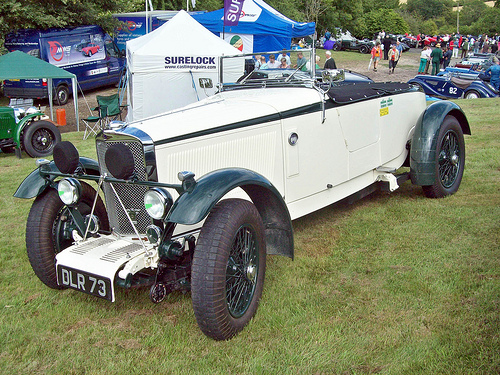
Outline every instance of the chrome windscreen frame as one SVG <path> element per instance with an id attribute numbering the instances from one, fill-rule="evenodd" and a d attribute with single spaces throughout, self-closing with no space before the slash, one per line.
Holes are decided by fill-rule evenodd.
<path id="1" fill-rule="evenodd" d="M 224 75 L 225 67 L 227 67 L 231 59 L 252 59 L 258 56 L 280 55 L 283 51 L 247 53 L 243 54 L 219 57 L 219 68 L 218 66 L 219 79 L 218 90 L 223 91 L 232 90 L 240 88 L 263 87 L 299 86 L 310 87 L 314 87 L 316 83 L 316 77 L 315 50 L 314 48 L 295 50 L 284 50 L 288 55 L 300 53 L 309 56 L 310 66 L 311 71 L 303 71 L 298 67 L 294 67 L 287 69 L 288 78 L 276 79 L 274 78 L 261 80 L 247 79 L 251 72 L 245 72 L 238 82 L 227 82 Z M 279 72 L 281 69 L 268 69 L 269 72 Z"/>

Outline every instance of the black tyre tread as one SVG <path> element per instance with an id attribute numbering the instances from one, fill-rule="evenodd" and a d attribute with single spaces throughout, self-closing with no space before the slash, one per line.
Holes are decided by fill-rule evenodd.
<path id="1" fill-rule="evenodd" d="M 463 132 L 457 119 L 453 116 L 450 115 L 445 117 L 438 138 L 436 154 L 436 177 L 433 185 L 423 186 L 422 187 L 427 198 L 442 198 L 446 196 L 454 194 L 459 188 L 463 175 L 465 163 L 465 144 Z M 455 182 L 450 188 L 446 188 L 442 185 L 439 173 L 439 165 L 438 160 L 441 144 L 444 136 L 450 129 L 455 131 L 458 138 L 461 154 L 461 168 L 458 176 Z"/>
<path id="2" fill-rule="evenodd" d="M 26 234 L 26 242 L 28 258 L 32 268 L 39 279 L 46 285 L 54 289 L 62 289 L 57 283 L 55 264 L 56 249 L 52 229 L 53 223 L 59 212 L 64 206 L 55 189 L 49 188 L 41 195 L 36 198 L 30 210 L 27 221 Z M 105 230 L 109 230 L 109 223 L 105 207 L 100 197 L 96 204 L 95 213 L 100 219 L 101 228 Z M 95 191 L 90 185 L 82 182 L 82 202 L 91 207 Z"/>
<path id="3" fill-rule="evenodd" d="M 61 135 L 59 129 L 52 123 L 47 121 L 42 120 L 38 121 L 35 121 L 28 125 L 24 132 L 23 137 L 23 146 L 26 153 L 31 157 L 43 157 L 51 155 L 56 144 L 61 142 Z M 54 140 L 54 144 L 44 152 L 39 152 L 33 148 L 31 140 L 36 130 L 41 128 L 47 128 L 47 130 L 51 132 Z"/>
<path id="4" fill-rule="evenodd" d="M 65 85 L 59 85 L 61 86 L 57 87 L 53 101 L 56 105 L 63 105 L 67 104 L 69 100 L 70 92 L 69 87 L 68 87 Z M 60 98 L 60 94 L 58 93 L 62 92 L 63 90 L 65 93 L 65 100 L 61 101 Z M 86 55 L 89 56 L 91 55 Z"/>
<path id="5" fill-rule="evenodd" d="M 468 99 L 469 94 L 474 93 L 477 95 L 477 98 L 480 98 L 481 96 L 478 91 L 474 90 L 470 90 L 465 93 L 465 98 Z"/>
<path id="6" fill-rule="evenodd" d="M 228 340 L 242 330 L 255 314 L 262 292 L 265 273 L 265 252 L 264 229 L 259 213 L 251 202 L 239 199 L 227 199 L 216 205 L 205 222 L 198 239 L 192 266 L 192 302 L 196 318 L 201 330 L 208 336 L 217 340 Z M 226 279 L 225 271 L 229 254 L 218 250 L 221 247 L 230 248 L 235 234 L 230 225 L 234 225 L 235 217 L 239 218 L 243 216 L 258 223 L 255 236 L 260 237 L 260 258 L 259 275 L 253 301 L 243 316 L 238 319 L 231 317 L 228 311 L 225 295 Z M 224 272 L 217 272 L 217 270 L 224 270 Z"/>

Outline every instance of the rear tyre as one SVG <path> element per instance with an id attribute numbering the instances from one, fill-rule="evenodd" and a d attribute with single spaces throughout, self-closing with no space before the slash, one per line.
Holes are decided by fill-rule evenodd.
<path id="1" fill-rule="evenodd" d="M 444 121 L 439 133 L 436 151 L 435 176 L 435 181 L 433 185 L 423 186 L 424 194 L 430 198 L 441 198 L 455 193 L 458 189 L 460 185 L 464 170 L 465 160 L 465 145 L 463 132 L 456 118 L 452 116 L 447 116 Z"/>
<path id="2" fill-rule="evenodd" d="M 480 98 L 480 94 L 476 91 L 475 90 L 471 90 L 466 92 L 465 97 L 467 99 L 476 99 Z"/>
<path id="3" fill-rule="evenodd" d="M 50 188 L 36 198 L 32 206 L 27 220 L 26 235 L 26 242 L 28 258 L 32 268 L 37 276 L 45 285 L 55 289 L 63 289 L 57 283 L 55 263 L 55 256 L 73 243 L 71 235 L 72 230 L 76 229 L 68 209 L 59 198 L 57 190 Z M 85 182 L 81 182 L 82 188 L 82 193 L 78 208 L 83 216 L 90 214 L 96 192 L 92 187 Z M 100 229 L 109 231 L 109 222 L 105 207 L 100 197 L 98 197 L 94 213 L 99 218 Z"/>
<path id="4" fill-rule="evenodd" d="M 64 105 L 68 102 L 70 94 L 69 88 L 65 85 L 59 85 L 56 90 L 54 99 L 53 100 L 55 104 L 60 105 Z"/>
<path id="5" fill-rule="evenodd" d="M 266 264 L 266 249 L 264 237 L 264 227 L 260 216 L 255 206 L 251 202 L 239 199 L 229 199 L 220 202 L 213 209 L 202 227 L 197 243 L 193 259 L 192 274 L 192 299 L 194 311 L 200 329 L 208 336 L 216 340 L 228 340 L 241 331 L 256 313 L 263 288 Z"/>
<path id="6" fill-rule="evenodd" d="M 40 120 L 42 121 L 35 121 L 28 125 L 23 136 L 23 145 L 26 152 L 30 157 L 45 157 L 51 155 L 56 144 L 61 142 L 61 135 L 57 127 L 51 122 Z"/>
<path id="7" fill-rule="evenodd" d="M 363 54 L 365 54 L 369 52 L 369 51 L 368 47 L 363 45 L 363 46 L 360 47 L 359 52 Z"/>

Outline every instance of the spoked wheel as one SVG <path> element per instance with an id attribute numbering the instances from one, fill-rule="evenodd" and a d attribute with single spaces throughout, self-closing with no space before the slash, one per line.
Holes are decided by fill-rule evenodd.
<path id="1" fill-rule="evenodd" d="M 23 135 L 23 145 L 27 154 L 32 157 L 45 157 L 51 155 L 56 144 L 61 142 L 61 134 L 55 125 L 50 122 L 41 120 L 42 121 L 36 121 L 29 124 Z"/>
<path id="2" fill-rule="evenodd" d="M 226 340 L 231 338 L 243 329 L 255 314 L 262 294 L 266 263 L 266 250 L 264 238 L 264 227 L 259 214 L 254 205 L 250 202 L 238 199 L 228 199 L 217 204 L 208 217 L 200 233 L 193 258 L 192 275 L 192 298 L 195 315 L 200 329 L 208 336 L 217 340 Z"/>
<path id="3" fill-rule="evenodd" d="M 447 116 L 444 121 L 439 134 L 438 139 L 436 153 L 435 181 L 433 185 L 423 186 L 423 190 L 427 197 L 434 198 L 440 198 L 455 193 L 458 189 L 460 185 L 464 170 L 465 160 L 465 144 L 462 130 L 456 118 L 452 116 Z"/>
<path id="4" fill-rule="evenodd" d="M 26 231 L 26 242 L 28 257 L 33 270 L 40 280 L 49 287 L 56 289 L 62 289 L 57 283 L 55 263 L 55 256 L 73 243 L 72 232 L 76 227 L 72 219 L 67 206 L 60 200 L 57 190 L 50 188 L 36 198 L 32 206 L 28 217 Z M 90 214 L 96 192 L 90 185 L 81 181 L 82 193 L 78 208 L 83 216 Z M 100 229 L 109 231 L 109 224 L 105 206 L 99 196 L 96 205 L 94 215 L 98 218 Z"/>

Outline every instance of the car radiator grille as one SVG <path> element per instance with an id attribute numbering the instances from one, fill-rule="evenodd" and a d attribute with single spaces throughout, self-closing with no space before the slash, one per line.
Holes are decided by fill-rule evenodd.
<path id="1" fill-rule="evenodd" d="M 127 210 L 126 214 L 109 183 L 103 183 L 103 188 L 105 195 L 105 201 L 111 227 L 116 233 L 124 235 L 129 234 L 135 234 L 132 226 L 127 216 L 127 212 L 140 234 L 146 233 L 146 227 L 153 222 L 144 207 L 143 198 L 149 187 L 132 184 L 125 184 L 115 183 L 113 185 L 119 197 Z M 139 180 L 147 180 L 144 154 L 142 143 L 135 141 L 123 141 L 119 142 L 115 141 L 106 142 L 102 141 L 97 141 L 97 152 L 100 169 L 101 174 L 105 173 L 110 176 L 105 163 L 105 153 L 108 148 L 115 144 L 120 143 L 124 144 L 131 150 L 134 157 L 136 175 Z"/>

